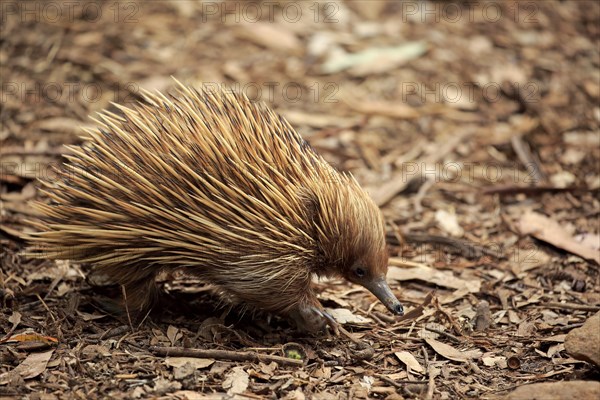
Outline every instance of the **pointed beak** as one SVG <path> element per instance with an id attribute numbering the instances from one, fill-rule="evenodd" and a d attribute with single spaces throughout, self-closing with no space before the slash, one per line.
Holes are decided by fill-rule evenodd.
<path id="1" fill-rule="evenodd" d="M 367 289 L 377 297 L 388 309 L 388 310 L 397 315 L 401 316 L 405 313 L 402 305 L 392 292 L 384 277 L 373 279 L 370 283 L 364 285 Z"/>

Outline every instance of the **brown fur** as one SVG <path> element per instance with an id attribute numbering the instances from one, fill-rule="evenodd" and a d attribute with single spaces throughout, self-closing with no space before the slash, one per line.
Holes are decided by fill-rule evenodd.
<path id="1" fill-rule="evenodd" d="M 224 92 L 199 91 L 180 85 L 177 97 L 146 93 L 146 104 L 130 109 L 122 107 L 123 117 L 107 112 L 100 114 L 99 131 L 88 131 L 87 144 L 70 148 L 69 162 L 61 167 L 57 181 L 43 183 L 51 203 L 35 205 L 45 215 L 38 225 L 40 232 L 33 235 L 31 255 L 93 264 L 126 288 L 129 311 L 143 311 L 152 305 L 154 276 L 162 269 L 184 268 L 217 287 L 229 297 L 253 307 L 283 314 L 292 312 L 300 307 L 321 307 L 310 285 L 312 274 L 346 276 L 350 267 L 359 261 L 375 276 L 385 276 L 387 268 L 383 221 L 378 208 L 350 175 L 337 172 L 302 139 L 285 121 L 263 105 L 250 102 L 245 96 Z"/>

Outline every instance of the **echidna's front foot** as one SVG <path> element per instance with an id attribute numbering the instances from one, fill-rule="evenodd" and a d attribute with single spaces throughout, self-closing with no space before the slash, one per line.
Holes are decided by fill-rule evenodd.
<path id="1" fill-rule="evenodd" d="M 335 335 L 339 334 L 338 324 L 331 315 L 318 306 L 308 305 L 301 305 L 290 314 L 291 318 L 296 322 L 298 329 L 306 332 L 317 333 L 323 331 L 326 326 L 329 326 Z"/>

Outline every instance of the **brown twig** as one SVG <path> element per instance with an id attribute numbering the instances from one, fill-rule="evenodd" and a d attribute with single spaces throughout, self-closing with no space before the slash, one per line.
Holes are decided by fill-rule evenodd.
<path id="1" fill-rule="evenodd" d="M 275 362 L 280 365 L 299 366 L 303 366 L 304 362 L 303 360 L 298 360 L 280 356 L 260 354 L 256 352 L 240 352 L 224 350 L 212 350 L 194 349 L 174 347 L 167 347 L 151 346 L 149 349 L 152 353 L 158 356 L 194 357 L 197 358 L 209 358 L 221 360 L 239 361 L 262 362 L 268 363 Z"/>
<path id="2" fill-rule="evenodd" d="M 110 329 L 99 336 L 99 340 L 103 340 L 124 334 L 125 334 L 130 327 L 126 325 L 121 325 L 121 326 Z"/>
<path id="3" fill-rule="evenodd" d="M 48 312 L 54 323 L 58 322 L 57 321 L 52 312 L 48 306 L 38 293 L 36 296 L 46 310 Z"/>
<path id="4" fill-rule="evenodd" d="M 427 392 L 425 398 L 426 400 L 430 400 L 433 399 L 433 396 L 435 388 L 435 378 L 436 374 L 433 373 L 433 367 L 429 365 L 428 372 L 428 378 L 427 385 L 428 383 Z"/>
<path id="5" fill-rule="evenodd" d="M 531 168 L 531 179 L 534 185 L 537 185 L 548 180 L 542 169 L 539 160 L 532 152 L 529 145 L 524 141 L 522 135 L 516 135 L 511 138 L 511 142 L 513 149 L 521 162 L 526 169 Z"/>
<path id="6" fill-rule="evenodd" d="M 534 187 L 526 186 L 504 185 L 495 185 L 493 186 L 489 186 L 481 189 L 481 193 L 485 195 L 497 194 L 502 195 L 524 194 L 529 195 L 540 195 L 546 193 L 560 193 L 564 192 L 575 193 L 584 193 L 597 191 L 597 189 L 592 189 L 580 186 L 563 188 L 550 186 L 540 186 Z"/>
<path id="7" fill-rule="evenodd" d="M 585 305 L 570 303 L 547 302 L 549 303 L 544 303 L 539 305 L 539 307 L 544 308 L 567 309 L 573 310 L 588 311 L 600 311 L 600 306 L 589 305 Z"/>
<path id="8" fill-rule="evenodd" d="M 423 170 L 412 179 L 406 179 L 406 171 L 403 165 L 388 181 L 370 195 L 378 206 L 383 206 L 393 199 L 397 194 L 402 192 L 416 182 L 419 187 L 424 178 Z M 424 156 L 417 161 L 423 165 L 430 165 L 439 162 L 448 154 L 452 152 L 458 145 L 462 143 L 470 136 L 476 132 L 473 130 L 465 130 L 465 131 L 454 134 L 443 142 L 439 143 L 435 148 L 435 152 Z"/>
<path id="9" fill-rule="evenodd" d="M 28 149 L 15 147 L 11 147 L 7 149 L 0 151 L 0 156 L 60 156 L 64 154 L 69 154 L 72 152 L 70 150 L 62 146 L 57 147 L 45 149 Z"/>
<path id="10" fill-rule="evenodd" d="M 423 212 L 423 210 L 422 201 L 428 191 L 435 183 L 435 181 L 430 179 L 426 179 L 425 181 L 419 189 L 416 195 L 414 196 L 413 201 L 415 212 L 419 214 Z"/>
<path id="11" fill-rule="evenodd" d="M 389 315 L 385 314 L 375 311 L 372 312 L 368 314 L 373 318 L 382 321 L 383 321 L 388 324 L 392 324 L 396 322 L 397 320 L 398 319 Z"/>
<path id="12" fill-rule="evenodd" d="M 121 286 L 124 302 L 125 308 L 125 309 L 128 320 L 131 329 L 131 333 L 135 331 L 133 327 L 132 321 L 129 310 L 128 306 L 127 295 L 126 290 L 124 285 Z"/>
<path id="13" fill-rule="evenodd" d="M 360 344 L 361 342 L 360 340 L 356 339 L 353 335 L 340 325 L 338 327 L 339 333 L 340 333 L 349 339 L 353 342 L 357 344 Z"/>
<path id="14" fill-rule="evenodd" d="M 397 322 L 401 322 L 409 320 L 415 319 L 423 314 L 425 307 L 429 305 L 433 298 L 435 291 L 430 291 L 426 296 L 423 302 L 415 308 L 409 311 L 401 317 L 397 319 Z"/>
<path id="15" fill-rule="evenodd" d="M 389 384 L 397 388 L 402 388 L 404 384 L 405 385 L 410 384 L 428 384 L 428 381 L 406 380 L 393 380 L 383 375 L 379 374 L 375 374 L 376 377 Z"/>
<path id="16" fill-rule="evenodd" d="M 462 341 L 457 337 L 447 332 L 442 331 L 437 329 L 425 326 L 424 325 L 424 329 L 438 334 L 446 337 L 457 343 L 462 343 Z"/>
<path id="17" fill-rule="evenodd" d="M 402 234 L 403 239 L 407 242 L 437 244 L 453 248 L 458 251 L 467 258 L 473 258 L 480 257 L 484 255 L 488 255 L 497 259 L 502 257 L 502 254 L 498 254 L 498 249 L 490 249 L 467 240 L 458 239 L 444 236 L 408 232 Z M 387 234 L 387 242 L 394 245 L 399 245 L 396 238 L 392 234 Z"/>

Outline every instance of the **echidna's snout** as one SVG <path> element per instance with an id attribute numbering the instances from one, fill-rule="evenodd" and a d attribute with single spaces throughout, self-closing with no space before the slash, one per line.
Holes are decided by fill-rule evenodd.
<path id="1" fill-rule="evenodd" d="M 387 283 L 385 277 L 379 277 L 367 282 L 363 283 L 364 287 L 368 289 L 372 293 L 387 307 L 389 311 L 397 315 L 402 316 L 404 312 L 403 306 L 395 296 Z"/>

